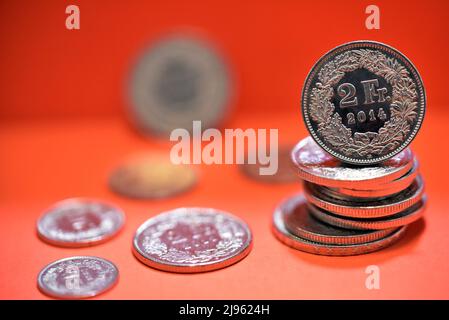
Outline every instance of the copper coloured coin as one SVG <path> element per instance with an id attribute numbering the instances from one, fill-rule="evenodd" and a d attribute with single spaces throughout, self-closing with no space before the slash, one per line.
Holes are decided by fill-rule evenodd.
<path id="1" fill-rule="evenodd" d="M 250 252 L 252 245 L 252 235 L 248 226 L 241 220 L 225 212 L 210 208 L 179 208 L 158 215 L 148 220 L 140 226 L 136 232 L 133 243 L 133 252 L 137 259 L 148 266 L 165 271 L 183 273 L 192 273 L 210 271 L 230 266 L 246 257 Z"/>
<path id="2" fill-rule="evenodd" d="M 346 245 L 359 244 L 370 242 L 383 238 L 395 231 L 395 229 L 390 229 L 375 231 L 365 231 L 344 229 L 324 223 L 310 214 L 304 197 L 301 193 L 288 199 L 279 206 L 277 210 L 282 211 L 285 226 L 287 230 L 297 236 L 310 241 L 326 244 Z"/>
<path id="3" fill-rule="evenodd" d="M 402 227 L 385 237 L 374 241 L 365 243 L 348 245 L 338 245 L 326 244 L 310 241 L 295 235 L 287 230 L 284 219 L 282 210 L 275 210 L 273 217 L 273 232 L 277 239 L 288 246 L 298 250 L 318 255 L 337 256 L 347 256 L 365 254 L 385 248 L 391 245 L 401 238 L 407 227 Z"/>
<path id="4" fill-rule="evenodd" d="M 119 272 L 116 266 L 111 262 L 101 258 L 90 256 L 76 256 L 55 261 L 44 267 L 38 276 L 38 287 L 43 293 L 52 297 L 67 299 L 89 298 L 100 294 L 108 290 L 114 286 L 118 279 Z"/>
<path id="5" fill-rule="evenodd" d="M 250 178 L 261 182 L 272 183 L 287 183 L 296 182 L 297 178 L 293 165 L 291 158 L 291 154 L 292 146 L 283 146 L 278 149 L 278 168 L 276 172 L 272 175 L 266 175 L 261 173 L 260 169 L 268 166 L 268 164 L 261 164 L 256 158 L 256 163 L 254 164 L 247 163 L 240 165 L 241 170 L 246 176 Z"/>
<path id="6" fill-rule="evenodd" d="M 93 245 L 104 242 L 118 233 L 123 226 L 125 218 L 123 213 L 118 207 L 96 200 L 84 198 L 74 198 L 59 202 L 47 210 L 37 222 L 37 231 L 40 238 L 46 242 L 55 245 L 65 247 L 80 247 Z"/>
<path id="7" fill-rule="evenodd" d="M 427 199 L 425 194 L 420 201 L 412 206 L 403 211 L 387 217 L 370 219 L 356 218 L 351 218 L 339 216 L 310 204 L 309 205 L 309 210 L 312 215 L 318 219 L 328 224 L 338 227 L 350 229 L 365 230 L 378 230 L 396 228 L 415 222 L 423 216 L 425 210 Z"/>
<path id="8" fill-rule="evenodd" d="M 177 165 L 173 164 L 168 160 L 157 157 L 145 156 L 141 157 L 137 157 L 123 164 L 112 172 L 109 179 L 109 187 L 116 193 L 126 197 L 141 199 L 163 198 L 172 196 L 188 190 L 196 184 L 196 173 L 191 167 L 184 165 Z"/>
<path id="9" fill-rule="evenodd" d="M 418 178 L 405 190 L 393 196 L 384 198 L 370 198 L 338 197 L 333 197 L 323 192 L 322 187 L 306 182 L 304 184 L 304 190 L 307 200 L 318 207 L 331 212 L 335 214 L 347 217 L 364 218 L 372 218 L 389 216 L 402 211 L 419 202 L 424 192 L 424 183 L 419 175 Z"/>
<path id="10" fill-rule="evenodd" d="M 356 166 L 344 163 L 335 158 L 325 151 L 309 136 L 298 143 L 293 150 L 291 156 L 298 175 L 301 179 L 317 184 L 329 187 L 356 189 L 370 189 L 374 188 L 380 184 L 384 184 L 394 180 L 402 176 L 412 168 L 414 156 L 409 148 L 406 149 L 389 159 L 376 165 L 366 166 Z"/>

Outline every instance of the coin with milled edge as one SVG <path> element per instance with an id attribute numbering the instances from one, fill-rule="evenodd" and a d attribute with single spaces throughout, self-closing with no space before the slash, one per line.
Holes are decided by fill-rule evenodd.
<path id="1" fill-rule="evenodd" d="M 46 211 L 39 219 L 37 223 L 37 229 L 39 237 L 46 242 L 55 245 L 65 247 L 80 247 L 93 245 L 101 243 L 109 239 L 118 233 L 123 226 L 125 218 L 123 212 L 118 208 L 112 205 L 97 200 L 84 198 L 72 198 L 57 203 Z"/>
<path id="2" fill-rule="evenodd" d="M 169 160 L 150 156 L 141 156 L 128 161 L 113 171 L 109 178 L 109 185 L 111 190 L 123 196 L 139 199 L 145 199 L 162 198 L 172 196 L 188 190 L 196 184 L 196 173 L 192 168 L 186 165 L 178 165 L 172 164 Z"/>
<path id="3" fill-rule="evenodd" d="M 216 49 L 198 37 L 180 33 L 170 35 L 153 44 L 140 58 L 132 73 L 129 89 L 133 118 L 139 127 L 145 132 L 168 134 L 174 129 L 181 128 L 192 130 L 192 121 L 196 120 L 200 121 L 203 128 L 213 127 L 219 123 L 226 114 L 231 95 L 231 82 L 228 67 Z"/>
<path id="4" fill-rule="evenodd" d="M 378 230 L 396 228 L 410 224 L 416 221 L 422 217 L 424 213 L 427 199 L 425 194 L 420 201 L 412 206 L 403 211 L 387 217 L 370 219 L 341 217 L 330 212 L 326 211 L 311 204 L 309 204 L 309 212 L 318 219 L 333 226 L 350 229 L 361 230 Z"/>
<path id="5" fill-rule="evenodd" d="M 413 166 L 414 155 L 409 148 L 406 149 L 389 159 L 375 166 L 370 166 L 358 167 L 346 164 L 335 158 L 325 151 L 309 136 L 299 142 L 293 150 L 291 155 L 293 163 L 297 169 L 297 174 L 302 179 L 317 184 L 330 187 L 357 189 L 370 189 L 378 187 L 378 185 L 390 182 L 402 176 L 410 170 Z"/>
<path id="6" fill-rule="evenodd" d="M 386 248 L 394 243 L 402 237 L 407 227 L 402 227 L 385 237 L 374 241 L 360 244 L 346 245 L 335 245 L 318 243 L 301 238 L 291 233 L 286 229 L 282 211 L 280 210 L 276 210 L 273 216 L 273 225 L 272 229 L 275 236 L 283 243 L 292 248 L 306 252 L 319 255 L 338 256 L 345 256 L 365 254 Z"/>
<path id="7" fill-rule="evenodd" d="M 248 226 L 241 220 L 225 212 L 210 208 L 179 208 L 158 215 L 148 220 L 140 226 L 136 232 L 133 243 L 133 252 L 137 259 L 148 266 L 165 271 L 183 273 L 190 273 L 210 271 L 230 266 L 246 257 L 250 252 L 252 245 L 252 235 Z"/>
<path id="8" fill-rule="evenodd" d="M 424 183 L 419 175 L 410 187 L 399 193 L 390 197 L 382 198 L 368 198 L 338 197 L 333 197 L 325 193 L 320 186 L 312 184 L 308 182 L 304 182 L 304 190 L 307 200 L 318 207 L 342 216 L 360 218 L 372 218 L 388 216 L 402 211 L 416 203 L 421 199 L 424 191 Z"/>
<path id="9" fill-rule="evenodd" d="M 312 68 L 306 79 L 302 94 L 302 113 L 307 128 L 314 140 L 329 153 L 344 162 L 363 165 L 379 163 L 392 157 L 407 147 L 419 131 L 425 114 L 426 102 L 425 92 L 421 78 L 413 64 L 399 51 L 387 45 L 371 41 L 354 41 L 339 46 L 326 53 Z"/>
<path id="10" fill-rule="evenodd" d="M 291 146 L 283 146 L 278 148 L 278 168 L 276 172 L 271 175 L 267 175 L 261 174 L 260 169 L 268 167 L 268 165 L 261 164 L 255 154 L 256 164 L 251 164 L 247 163 L 240 165 L 241 171 L 247 176 L 258 181 L 270 183 L 288 183 L 297 181 L 297 180 L 290 156 L 292 148 Z"/>
<path id="11" fill-rule="evenodd" d="M 385 237 L 394 232 L 395 228 L 376 231 L 365 231 L 344 229 L 327 224 L 317 219 L 309 213 L 305 198 L 301 193 L 292 197 L 283 202 L 278 208 L 283 214 L 285 226 L 288 231 L 299 237 L 315 242 L 329 244 L 345 245 L 358 244 L 374 241 Z"/>
<path id="12" fill-rule="evenodd" d="M 365 190 L 359 189 L 333 188 L 323 187 L 323 191 L 329 195 L 334 197 L 343 196 L 347 196 L 363 198 L 372 198 L 376 197 L 381 198 L 391 196 L 396 194 L 402 191 L 410 186 L 413 182 L 417 176 L 419 172 L 418 167 L 418 163 L 417 159 L 415 159 L 413 168 L 407 173 L 403 176 L 397 179 L 385 184 L 377 185 L 379 186 L 375 187 L 380 189 L 369 189 Z"/>
<path id="13" fill-rule="evenodd" d="M 96 296 L 108 290 L 117 282 L 119 273 L 117 267 L 111 262 L 101 258 L 90 256 L 76 256 L 55 261 L 46 266 L 38 275 L 38 287 L 43 293 L 52 297 L 67 299 L 86 298 Z"/>

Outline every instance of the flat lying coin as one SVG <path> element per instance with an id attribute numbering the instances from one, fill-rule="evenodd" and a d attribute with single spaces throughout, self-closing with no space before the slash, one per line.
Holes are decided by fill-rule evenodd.
<path id="1" fill-rule="evenodd" d="M 220 122 L 226 113 L 231 94 L 231 84 L 228 67 L 216 51 L 206 42 L 198 38 L 180 34 L 175 34 L 167 37 L 156 43 L 144 53 L 134 68 L 129 88 L 133 117 L 138 126 L 146 132 L 166 134 L 178 128 L 192 129 L 192 121 L 200 119 L 203 128 L 213 127 Z"/>
<path id="2" fill-rule="evenodd" d="M 92 297 L 100 294 L 108 290 L 117 282 L 119 273 L 117 267 L 111 262 L 101 258 L 89 256 L 78 256 L 62 259 L 54 262 L 46 266 L 38 275 L 38 288 L 45 294 L 53 297 L 66 299 L 85 298 Z"/>
<path id="3" fill-rule="evenodd" d="M 93 245 L 101 243 L 109 239 L 113 236 L 117 234 L 124 224 L 124 214 L 120 209 L 112 205 L 91 199 L 79 198 L 75 198 L 59 202 L 47 210 L 37 223 L 37 229 L 39 237 L 46 242 L 55 245 L 65 247 L 80 247 Z"/>
<path id="4" fill-rule="evenodd" d="M 418 162 L 415 157 L 413 168 L 403 176 L 391 182 L 384 184 L 378 185 L 379 189 L 369 189 L 365 190 L 359 189 L 335 188 L 331 188 L 323 187 L 323 190 L 335 197 L 336 196 L 340 195 L 363 198 L 381 198 L 391 196 L 396 194 L 402 191 L 410 186 L 413 182 L 417 176 L 419 172 L 418 167 Z"/>
<path id="5" fill-rule="evenodd" d="M 196 176 L 195 172 L 191 167 L 184 165 L 177 165 L 173 164 L 169 161 L 151 157 L 139 157 L 127 162 L 111 173 L 109 180 L 109 185 L 111 190 L 123 196 L 140 199 L 164 198 L 175 195 L 190 189 L 196 182 Z"/>
<path id="6" fill-rule="evenodd" d="M 391 158 L 406 148 L 416 135 L 420 128 L 425 114 L 426 98 L 422 81 L 416 69 L 410 61 L 396 49 L 381 43 L 369 41 L 355 41 L 338 46 L 323 56 L 313 67 L 306 79 L 302 94 L 302 112 L 306 126 L 314 140 L 329 153 L 344 162 L 363 165 L 379 163 Z"/>
<path id="7" fill-rule="evenodd" d="M 324 244 L 349 245 L 371 242 L 385 237 L 394 232 L 396 229 L 389 229 L 377 231 L 365 231 L 345 229 L 326 224 L 315 218 L 309 212 L 304 196 L 301 194 L 289 198 L 276 209 L 282 212 L 285 226 L 287 230 L 297 236 L 307 240 Z"/>
<path id="8" fill-rule="evenodd" d="M 286 229 L 284 220 L 283 219 L 283 213 L 279 210 L 274 212 L 273 221 L 273 227 L 272 229 L 275 236 L 283 243 L 295 249 L 310 253 L 319 255 L 338 256 L 345 256 L 365 254 L 379 250 L 389 246 L 399 240 L 406 230 L 406 226 L 398 229 L 386 237 L 381 239 L 366 243 L 350 245 L 339 245 L 323 244 L 306 240 L 291 233 Z"/>
<path id="9" fill-rule="evenodd" d="M 401 177 L 412 168 L 414 156 L 410 149 L 408 148 L 389 159 L 375 166 L 357 167 L 345 164 L 335 158 L 325 151 L 309 136 L 297 143 L 291 154 L 293 163 L 297 169 L 297 173 L 301 179 L 317 184 L 330 187 L 356 189 L 372 189 L 381 184 L 385 184 Z"/>
<path id="10" fill-rule="evenodd" d="M 291 154 L 292 146 L 283 146 L 278 149 L 278 169 L 276 173 L 272 175 L 264 175 L 260 174 L 260 169 L 268 166 L 266 165 L 262 165 L 259 161 L 255 164 L 247 164 L 240 165 L 241 171 L 247 176 L 251 178 L 261 182 L 274 183 L 285 183 L 296 182 L 297 178 L 293 166 L 291 159 Z"/>
<path id="11" fill-rule="evenodd" d="M 252 244 L 252 235 L 246 223 L 227 213 L 209 208 L 181 208 L 163 213 L 151 218 L 141 225 L 136 232 L 133 243 L 133 252 L 138 259 L 145 264 L 154 268 L 170 272 L 189 273 L 209 271 L 226 267 L 239 261 L 249 254 Z"/>
<path id="12" fill-rule="evenodd" d="M 349 218 L 336 215 L 310 204 L 309 205 L 309 210 L 312 215 L 318 219 L 333 226 L 350 229 L 361 230 L 379 230 L 395 228 L 410 224 L 418 220 L 423 216 L 427 199 L 425 194 L 420 201 L 412 206 L 403 211 L 387 217 L 381 218 L 366 219 L 360 218 Z"/>
<path id="13" fill-rule="evenodd" d="M 388 216 L 403 211 L 419 201 L 423 195 L 424 189 L 424 184 L 420 176 L 417 177 L 410 187 L 399 193 L 390 197 L 384 198 L 358 198 L 339 196 L 341 197 L 333 197 L 323 192 L 322 187 L 306 182 L 304 184 L 304 189 L 307 200 L 318 207 L 331 212 L 335 214 L 347 217 L 364 218 L 372 218 Z"/>

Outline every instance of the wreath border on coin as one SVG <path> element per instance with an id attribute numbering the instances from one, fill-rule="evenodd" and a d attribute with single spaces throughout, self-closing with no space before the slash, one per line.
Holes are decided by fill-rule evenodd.
<path id="1" fill-rule="evenodd" d="M 326 63 L 318 73 L 318 80 L 310 95 L 309 115 L 318 125 L 318 132 L 325 141 L 348 156 L 356 154 L 362 157 L 372 158 L 372 154 L 381 155 L 394 149 L 402 143 L 411 130 L 411 125 L 418 115 L 417 110 L 417 94 L 416 86 L 407 69 L 394 58 L 389 58 L 379 50 L 363 49 L 354 49 L 339 54 L 332 60 Z M 393 88 L 391 107 L 391 116 L 377 132 L 356 133 L 352 136 L 352 131 L 343 124 L 341 116 L 335 112 L 335 105 L 330 101 L 334 94 L 333 86 L 339 82 L 345 74 L 360 68 L 364 68 L 377 75 L 384 78 Z"/>

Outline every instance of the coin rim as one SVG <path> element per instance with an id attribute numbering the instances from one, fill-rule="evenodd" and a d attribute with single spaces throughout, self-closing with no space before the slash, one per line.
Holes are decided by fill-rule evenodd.
<path id="1" fill-rule="evenodd" d="M 95 198 L 79 197 L 69 198 L 57 202 L 45 210 L 37 220 L 36 225 L 37 236 L 43 241 L 51 245 L 67 248 L 79 248 L 92 246 L 104 243 L 116 236 L 123 230 L 125 224 L 126 218 L 123 210 L 117 206 L 112 204 Z M 67 202 L 73 202 L 83 202 L 98 203 L 109 206 L 111 208 L 116 212 L 119 218 L 119 223 L 113 232 L 93 237 L 80 240 L 72 241 L 60 240 L 47 236 L 45 231 L 42 226 L 42 221 L 47 215 L 51 215 L 52 211 L 63 205 Z"/>
<path id="2" fill-rule="evenodd" d="M 357 206 L 338 204 L 333 203 L 327 199 L 323 199 L 323 194 L 320 190 L 321 195 L 314 194 L 314 192 L 310 190 L 310 187 L 315 188 L 322 188 L 321 186 L 308 182 L 304 183 L 304 193 L 308 201 L 318 207 L 337 215 L 350 218 L 376 218 L 389 216 L 407 209 L 416 203 L 420 201 L 424 194 L 425 185 L 422 178 L 419 174 L 409 187 L 415 183 L 417 184 L 417 188 L 411 197 L 384 205 L 378 206 L 367 206 L 361 205 Z M 334 197 L 324 194 L 327 197 L 332 199 Z M 395 196 L 400 194 L 398 192 Z"/>
<path id="3" fill-rule="evenodd" d="M 364 244 L 385 238 L 394 232 L 397 228 L 377 230 L 356 230 L 360 232 L 365 232 L 364 234 L 354 235 L 329 235 L 315 232 L 302 227 L 298 227 L 292 228 L 293 225 L 289 221 L 285 207 L 293 201 L 296 208 L 301 205 L 306 206 L 307 214 L 310 215 L 321 224 L 327 224 L 319 219 L 318 219 L 308 211 L 307 201 L 303 193 L 300 193 L 292 196 L 284 200 L 275 210 L 280 211 L 283 218 L 285 229 L 292 234 L 303 239 L 318 243 L 334 245 L 351 245 Z M 339 228 L 339 227 L 329 224 L 333 228 Z M 289 215 L 295 214 L 290 211 Z M 344 230 L 350 230 L 342 228 Z"/>
<path id="4" fill-rule="evenodd" d="M 115 264 L 109 260 L 104 258 L 93 256 L 71 256 L 69 257 L 63 258 L 49 263 L 41 269 L 37 277 L 37 284 L 38 288 L 42 293 L 46 295 L 54 298 L 65 299 L 80 299 L 91 298 L 97 296 L 106 292 L 113 288 L 118 282 L 119 278 L 119 270 Z M 63 295 L 56 292 L 48 288 L 45 284 L 42 279 L 44 272 L 48 270 L 52 266 L 61 262 L 76 259 L 85 259 L 100 260 L 105 263 L 111 265 L 114 270 L 114 277 L 113 281 L 109 282 L 108 285 L 100 290 L 94 291 L 90 294 L 78 295 Z"/>
<path id="5" fill-rule="evenodd" d="M 253 236 L 249 225 L 242 219 L 228 212 L 214 208 L 198 207 L 182 207 L 162 212 L 148 219 L 138 227 L 133 238 L 132 252 L 137 259 L 144 264 L 159 270 L 177 273 L 196 273 L 213 271 L 227 267 L 236 263 L 248 256 L 253 246 Z M 243 245 L 241 250 L 238 251 L 231 256 L 220 261 L 216 261 L 198 264 L 184 264 L 163 262 L 150 257 L 140 249 L 138 242 L 138 238 L 141 234 L 146 229 L 153 219 L 159 218 L 163 215 L 170 215 L 182 210 L 183 211 L 193 211 L 197 210 L 202 211 L 206 210 L 210 214 L 221 214 L 237 221 L 246 231 L 248 235 L 247 243 Z"/>
<path id="6" fill-rule="evenodd" d="M 427 206 L 427 195 L 423 194 L 422 199 L 413 205 L 417 206 L 420 204 L 418 208 L 402 218 L 391 219 L 391 217 L 399 213 L 394 214 L 390 216 L 385 217 L 385 221 L 381 221 L 377 220 L 371 222 L 369 218 L 358 218 L 342 217 L 334 214 L 316 206 L 309 204 L 310 212 L 319 220 L 337 227 L 354 229 L 359 230 L 378 230 L 401 227 L 401 226 L 408 225 L 422 218 Z M 405 209 L 404 211 L 409 210 L 413 207 Z"/>
<path id="7" fill-rule="evenodd" d="M 388 247 L 392 245 L 401 239 L 407 229 L 407 226 L 403 226 L 398 228 L 389 235 L 378 240 L 362 244 L 352 245 L 335 245 L 323 244 L 307 240 L 290 233 L 286 228 L 280 212 L 275 211 L 272 218 L 272 231 L 277 239 L 282 243 L 293 249 L 317 255 L 332 256 L 351 256 L 371 253 Z"/>
<path id="8" fill-rule="evenodd" d="M 379 184 L 386 184 L 399 178 L 412 169 L 416 157 L 411 149 L 407 148 L 400 151 L 410 153 L 410 160 L 402 166 L 396 168 L 390 173 L 368 179 L 351 180 L 347 180 L 331 178 L 311 172 L 312 171 L 308 167 L 301 164 L 296 156 L 299 151 L 307 142 L 306 140 L 311 139 L 313 143 L 316 143 L 312 137 L 308 136 L 297 143 L 292 150 L 291 155 L 291 159 L 294 166 L 297 170 L 296 173 L 300 179 L 316 184 L 324 186 L 337 188 L 342 187 L 355 188 L 353 187 L 365 188 L 369 188 L 372 186 L 376 186 Z M 324 149 L 323 152 L 327 152 Z"/>
<path id="9" fill-rule="evenodd" d="M 324 186 L 326 190 L 330 190 L 332 192 L 337 192 L 345 196 L 353 197 L 366 198 L 370 198 L 377 197 L 381 198 L 385 197 L 392 196 L 408 188 L 413 182 L 419 174 L 419 164 L 417 159 L 415 158 L 413 167 L 407 173 L 400 177 L 390 182 L 379 185 L 386 188 L 372 189 L 364 189 L 338 188 L 333 189 L 328 187 Z"/>
<path id="10" fill-rule="evenodd" d="M 366 165 L 379 163 L 392 157 L 406 148 L 413 140 L 420 129 L 426 112 L 427 99 L 422 78 L 413 63 L 402 53 L 393 47 L 381 42 L 369 40 L 359 40 L 344 43 L 330 50 L 320 57 L 318 61 L 311 68 L 304 82 L 301 97 L 301 112 L 307 129 L 314 140 L 326 151 L 338 159 L 344 162 L 359 165 Z M 418 85 L 417 87 L 421 94 L 421 100 L 420 98 L 422 112 L 418 113 L 418 118 L 413 131 L 399 147 L 385 155 L 374 159 L 355 159 L 341 154 L 333 150 L 327 146 L 321 140 L 311 126 L 310 119 L 306 109 L 307 96 L 310 89 L 310 82 L 315 75 L 322 64 L 338 53 L 342 52 L 346 49 L 358 48 L 363 46 L 372 47 L 379 50 L 388 52 L 403 62 L 413 74 Z"/>

